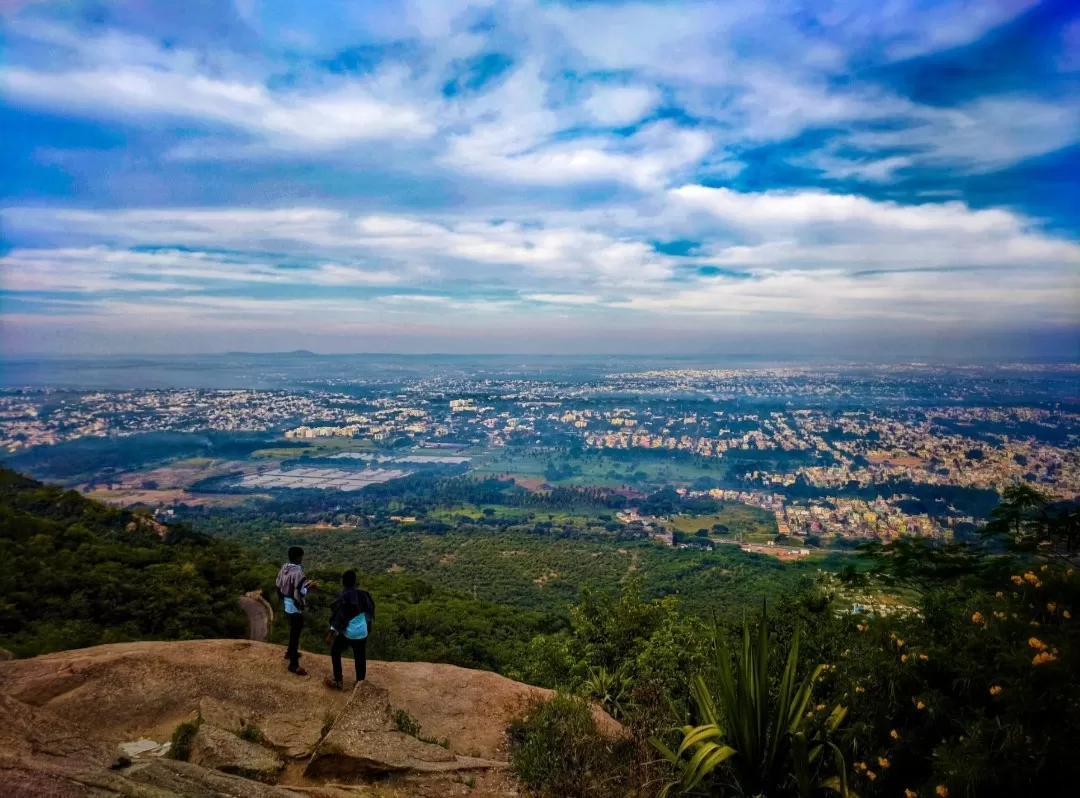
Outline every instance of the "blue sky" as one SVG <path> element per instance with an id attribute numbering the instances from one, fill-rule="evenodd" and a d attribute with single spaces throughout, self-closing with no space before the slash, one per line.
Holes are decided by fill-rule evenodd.
<path id="1" fill-rule="evenodd" d="M 1080 341 L 1080 5 L 1028 0 L 827 0 L 819 2 L 469 2 L 462 0 L 331 1 L 5 2 L 3 8 L 0 74 L 0 184 L 3 200 L 0 297 L 5 351 L 15 354 L 313 350 L 329 352 L 717 353 L 1078 357 Z"/>

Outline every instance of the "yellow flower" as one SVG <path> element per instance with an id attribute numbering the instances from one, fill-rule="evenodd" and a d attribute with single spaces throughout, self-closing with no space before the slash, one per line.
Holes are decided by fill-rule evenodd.
<path id="1" fill-rule="evenodd" d="M 890 732 L 890 736 L 895 740 L 899 740 L 899 734 L 897 730 L 893 728 Z"/>
<path id="2" fill-rule="evenodd" d="M 1036 666 L 1049 662 L 1052 662 L 1058 660 L 1056 654 L 1051 652 L 1043 651 L 1036 655 L 1033 659 L 1032 664 Z"/>
<path id="3" fill-rule="evenodd" d="M 1014 584 L 1019 585 L 1023 583 L 1023 577 L 1016 575 L 1011 576 L 1011 580 Z"/>
<path id="4" fill-rule="evenodd" d="M 874 781 L 877 777 L 875 772 L 870 770 L 867 770 L 866 775 L 869 780 Z"/>
<path id="5" fill-rule="evenodd" d="M 820 711 L 824 709 L 826 705 L 822 703 L 815 706 L 815 711 Z"/>
<path id="6" fill-rule="evenodd" d="M 904 646 L 904 641 L 901 639 L 897 639 L 896 642 L 897 647 L 900 648 Z"/>
<path id="7" fill-rule="evenodd" d="M 1038 582 L 1038 577 L 1031 571 L 1029 571 L 1024 573 L 1023 579 L 1030 583 L 1034 583 Z"/>
<path id="8" fill-rule="evenodd" d="M 1003 688 L 999 685 L 994 685 L 990 687 L 989 691 L 992 696 L 996 696 L 1002 694 Z"/>
<path id="9" fill-rule="evenodd" d="M 890 639 L 891 639 L 895 640 L 897 637 L 896 633 L 894 632 L 890 632 Z"/>
<path id="10" fill-rule="evenodd" d="M 1040 640 L 1036 637 L 1031 637 L 1028 641 L 1028 645 L 1033 648 L 1037 650 L 1042 651 L 1046 649 L 1046 645 Z"/>
<path id="11" fill-rule="evenodd" d="M 905 789 L 904 794 L 904 798 L 918 798 L 917 793 L 910 789 Z"/>
<path id="12" fill-rule="evenodd" d="M 919 710 L 924 710 L 926 706 L 923 701 L 919 700 L 916 704 L 916 708 Z"/>
<path id="13" fill-rule="evenodd" d="M 1042 581 L 1036 580 L 1033 585 L 1037 588 L 1041 588 L 1043 585 Z"/>
<path id="14" fill-rule="evenodd" d="M 904 663 L 907 661 L 908 657 L 905 653 L 904 655 L 901 656 L 901 662 Z"/>
<path id="15" fill-rule="evenodd" d="M 1045 572 L 1048 571 L 1048 565 L 1042 565 L 1040 569 L 1041 572 Z"/>
<path id="16" fill-rule="evenodd" d="M 855 690 L 857 694 L 858 693 L 864 693 L 865 689 L 861 686 L 856 686 Z"/>
<path id="17" fill-rule="evenodd" d="M 928 659 L 928 655 L 924 653 L 920 653 L 919 655 L 919 659 L 923 661 L 927 661 Z"/>
<path id="18" fill-rule="evenodd" d="M 805 717 L 809 719 L 810 718 L 812 718 L 813 714 L 814 714 L 812 710 L 807 712 Z"/>
<path id="19" fill-rule="evenodd" d="M 983 621 L 983 617 L 981 613 L 976 610 L 971 617 L 972 623 L 980 623 Z"/>
<path id="20" fill-rule="evenodd" d="M 881 768 L 886 769 L 890 767 L 890 763 L 888 759 L 884 757 L 878 757 L 878 763 Z"/>
<path id="21" fill-rule="evenodd" d="M 857 770 L 867 770 L 867 765 L 863 762 L 856 762 L 854 766 Z"/>
<path id="22" fill-rule="evenodd" d="M 861 632 L 865 632 L 869 630 L 869 625 L 859 624 L 857 626 L 857 630 Z"/>
<path id="23" fill-rule="evenodd" d="M 1070 577 L 1073 576 L 1074 570 L 1071 568 L 1066 571 L 1066 576 Z"/>
<path id="24" fill-rule="evenodd" d="M 1062 615 L 1063 619 L 1071 619 L 1071 614 L 1069 610 L 1063 610 Z"/>
<path id="25" fill-rule="evenodd" d="M 936 794 L 942 798 L 948 798 L 949 794 L 948 788 L 943 785 L 937 785 L 935 790 Z"/>
<path id="26" fill-rule="evenodd" d="M 1057 607 L 1056 603 L 1054 602 L 1048 602 L 1047 605 L 1047 610 L 1051 612 L 1052 612 L 1056 611 Z"/>

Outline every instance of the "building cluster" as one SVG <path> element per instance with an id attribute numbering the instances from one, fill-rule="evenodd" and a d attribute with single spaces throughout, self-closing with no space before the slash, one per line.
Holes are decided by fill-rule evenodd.
<path id="1" fill-rule="evenodd" d="M 197 390 L 65 391 L 16 390 L 0 392 L 0 446 L 9 453 L 84 437 L 161 432 L 235 431 L 277 433 L 291 439 L 360 438 L 390 445 L 404 438 L 421 445 L 492 448 L 522 446 L 559 449 L 669 451 L 687 460 L 706 464 L 745 490 L 739 500 L 773 511 L 782 530 L 794 535 L 832 534 L 890 536 L 940 533 L 933 520 L 903 511 L 903 497 L 866 502 L 842 497 L 852 487 L 884 484 L 940 485 L 997 490 L 1022 479 L 1060 500 L 1080 496 L 1080 416 L 1041 399 L 1060 387 L 1029 370 L 986 373 L 909 365 L 905 367 L 844 368 L 676 369 L 545 379 L 505 373 L 410 376 L 368 387 L 337 378 L 299 390 Z M 800 490 L 823 501 L 798 503 L 784 497 Z"/>

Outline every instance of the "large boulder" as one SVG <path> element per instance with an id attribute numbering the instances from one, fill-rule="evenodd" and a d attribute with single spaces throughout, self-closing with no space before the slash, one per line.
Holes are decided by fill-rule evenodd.
<path id="1" fill-rule="evenodd" d="M 209 696 L 204 696 L 199 700 L 198 715 L 202 722 L 223 730 L 238 733 L 248 721 L 245 711 L 239 706 L 225 702 Z"/>
<path id="2" fill-rule="evenodd" d="M 227 774 L 189 763 L 162 759 L 137 764 L 117 774 L 127 783 L 126 787 L 118 786 L 116 793 L 123 796 L 143 796 L 187 798 L 310 798 L 318 793 L 294 791 L 283 787 L 270 785 L 235 775 Z"/>
<path id="3" fill-rule="evenodd" d="M 191 744 L 189 762 L 202 767 L 261 781 L 272 781 L 284 768 L 284 762 L 278 754 L 258 744 L 244 740 L 229 732 L 204 723 L 199 726 Z"/>
<path id="4" fill-rule="evenodd" d="M 333 717 L 333 713 L 327 713 L 322 720 L 307 714 L 291 712 L 273 714 L 263 720 L 260 725 L 265 743 L 277 749 L 290 759 L 301 759 L 309 757 L 323 737 L 323 728 L 326 723 L 326 717 Z"/>
<path id="5" fill-rule="evenodd" d="M 84 725 L 96 740 L 114 745 L 144 737 L 163 741 L 209 697 L 262 729 L 267 742 L 291 756 L 309 756 L 328 717 L 339 715 L 350 696 L 324 687 L 320 676 L 331 674 L 329 657 L 305 653 L 304 665 L 314 676 L 302 679 L 287 673 L 281 646 L 242 640 L 198 640 L 194 641 L 113 644 L 0 663 L 0 692 L 34 706 L 46 706 L 72 723 Z M 453 753 L 490 759 L 505 759 L 505 727 L 536 701 L 552 697 L 551 691 L 513 681 L 494 673 L 435 663 L 370 661 L 367 681 L 388 690 L 391 707 L 405 709 L 434 737 L 448 739 Z M 622 727 L 598 707 L 593 711 L 601 731 L 615 737 Z"/>
<path id="6" fill-rule="evenodd" d="M 139 761 L 128 767 L 120 767 L 116 751 L 112 746 L 93 741 L 92 728 L 80 728 L 72 724 L 70 719 L 46 709 L 31 706 L 0 693 L 0 795 L 24 798 L 212 798 L 322 798 L 321 793 L 309 791 L 302 793 L 215 771 L 192 764 L 157 758 Z"/>
<path id="7" fill-rule="evenodd" d="M 451 772 L 505 767 L 504 763 L 472 757 L 455 755 L 444 747 L 423 741 L 397 730 L 394 725 L 388 690 L 363 681 L 355 688 L 349 701 L 313 754 L 305 771 L 306 776 L 316 778 L 353 778 L 377 776 L 392 773 L 420 772 L 424 773 Z"/>

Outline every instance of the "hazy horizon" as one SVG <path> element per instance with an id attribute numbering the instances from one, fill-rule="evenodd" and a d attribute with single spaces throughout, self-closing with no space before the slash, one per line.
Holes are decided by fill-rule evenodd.
<path id="1" fill-rule="evenodd" d="M 0 271 L 3 352 L 9 357 L 202 354 L 234 351 L 411 354 L 629 355 L 972 359 L 1080 359 L 1080 10 L 1065 2 L 1028 0 L 797 3 L 537 2 L 530 0 L 388 0 L 362 4 L 324 0 L 303 7 L 269 0 L 175 4 L 150 0 L 136 3 L 8 3 L 1 12 L 5 53 L 0 76 L 5 171 Z"/>

